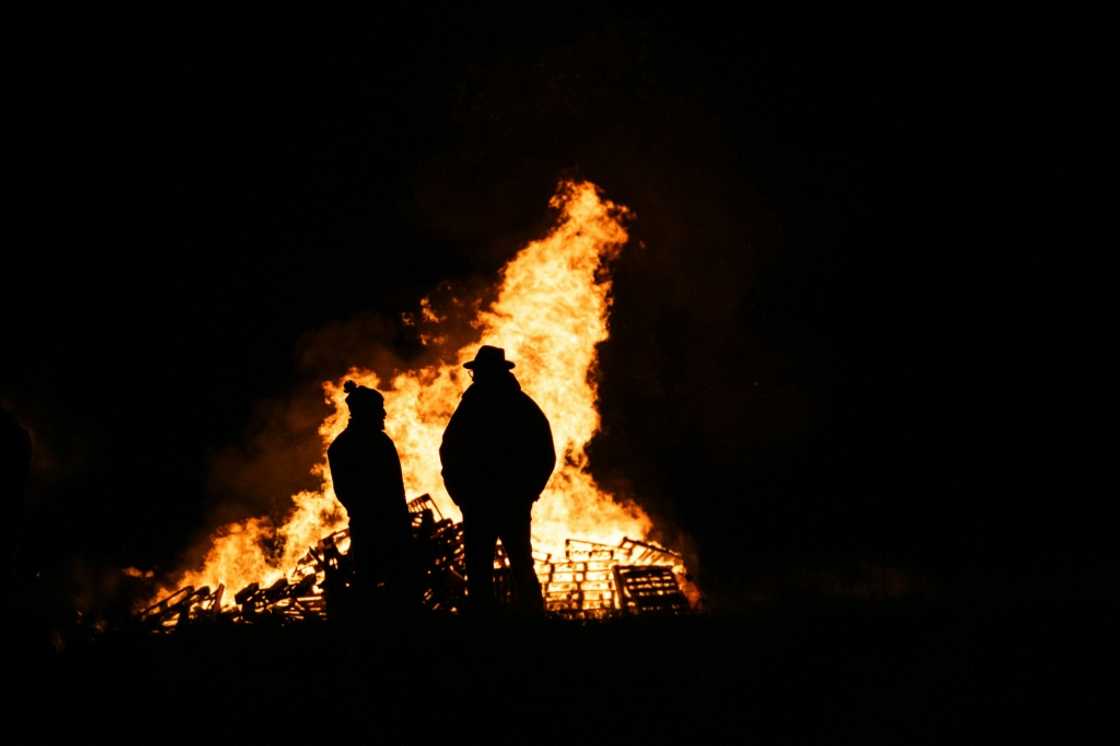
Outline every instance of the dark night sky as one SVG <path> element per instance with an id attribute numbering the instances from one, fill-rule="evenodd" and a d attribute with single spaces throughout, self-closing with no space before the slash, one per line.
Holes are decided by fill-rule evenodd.
<path id="1" fill-rule="evenodd" d="M 299 483 L 314 448 L 315 384 L 353 362 L 379 364 L 375 348 L 406 359 L 417 352 L 394 320 L 444 280 L 473 287 L 547 225 L 546 201 L 560 176 L 588 177 L 639 215 L 632 231 L 646 249 L 628 249 L 617 268 L 612 342 L 602 350 L 604 435 L 592 446 L 596 470 L 608 484 L 623 478 L 652 511 L 694 537 L 706 585 L 733 589 L 746 561 L 757 568 L 790 557 L 861 557 L 948 572 L 975 569 L 1037 573 L 1097 560 L 1095 543 L 1085 540 L 1094 504 L 1070 490 L 1060 446 L 1065 417 L 1056 388 L 1073 342 L 1054 307 L 1054 262 L 1073 199 L 1061 185 L 1070 175 L 1071 113 L 1080 94 L 1045 52 L 920 33 L 780 39 L 761 27 L 645 13 L 589 14 L 523 26 L 444 14 L 390 14 L 346 32 L 194 32 L 66 45 L 41 59 L 28 83 L 22 158 L 29 233 L 6 249 L 4 400 L 35 430 L 39 453 L 29 521 L 54 529 L 38 548 L 108 565 L 170 565 L 215 521 L 265 506 Z"/>

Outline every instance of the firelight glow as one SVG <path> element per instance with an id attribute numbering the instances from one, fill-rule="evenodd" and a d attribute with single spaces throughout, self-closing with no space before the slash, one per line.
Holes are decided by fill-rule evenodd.
<path id="1" fill-rule="evenodd" d="M 325 535 L 346 527 L 346 512 L 335 496 L 325 455 L 327 446 L 346 426 L 348 416 L 342 384 L 347 378 L 383 391 L 387 413 L 386 429 L 400 455 L 408 499 L 429 493 L 444 516 L 459 520 L 460 514 L 443 488 L 438 451 L 444 429 L 470 379 L 461 364 L 472 358 L 480 343 L 502 347 L 516 364 L 514 372 L 523 387 L 549 417 L 558 457 L 557 468 L 533 512 L 533 551 L 561 556 L 568 537 L 615 545 L 625 537 L 646 539 L 653 525 L 637 506 L 617 500 L 598 486 L 590 473 L 586 447 L 600 427 L 597 399 L 596 345 L 608 339 L 611 282 L 609 267 L 629 239 L 624 223 L 633 216 L 627 208 L 605 199 L 593 183 L 562 182 L 549 203 L 560 215 L 550 234 L 525 246 L 502 268 L 497 299 L 470 322 L 478 336 L 438 364 L 401 372 L 385 381 L 369 370 L 351 369 L 343 378 L 324 383 L 324 394 L 334 410 L 319 428 L 324 454 L 313 472 L 322 478 L 321 489 L 292 495 L 292 510 L 285 524 L 276 529 L 266 519 L 254 518 L 226 526 L 214 535 L 202 569 L 185 573 L 170 590 L 186 585 L 239 589 L 254 581 L 267 586 L 292 572 L 309 547 Z M 423 322 L 434 326 L 440 319 L 426 298 L 421 304 Z M 283 549 L 271 555 L 264 552 L 261 539 L 267 536 Z M 222 597 L 223 607 L 233 604 L 233 592 Z"/>

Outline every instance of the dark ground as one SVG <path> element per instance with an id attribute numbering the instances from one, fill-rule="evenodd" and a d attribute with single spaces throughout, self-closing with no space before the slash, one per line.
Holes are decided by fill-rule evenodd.
<path id="1" fill-rule="evenodd" d="M 736 616 L 624 620 L 599 624 L 507 622 L 483 631 L 460 619 L 430 620 L 397 637 L 384 629 L 347 630 L 325 625 L 279 628 L 256 626 L 194 627 L 165 638 L 114 633 L 74 647 L 33 670 L 16 702 L 27 739 L 132 742 L 225 739 L 315 743 L 352 733 L 365 742 L 406 743 L 951 743 L 1043 735 L 1084 742 L 1108 719 L 1110 663 L 1103 644 L 1116 626 L 1115 607 L 1091 601 L 952 602 L 925 601 L 865 604 L 813 602 L 764 607 Z"/>

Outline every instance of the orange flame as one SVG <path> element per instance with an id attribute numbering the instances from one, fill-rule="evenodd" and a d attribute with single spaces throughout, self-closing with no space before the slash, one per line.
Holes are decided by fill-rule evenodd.
<path id="1" fill-rule="evenodd" d="M 369 370 L 351 369 L 344 379 L 324 383 L 325 394 L 335 410 L 318 429 L 323 441 L 323 461 L 313 469 L 324 480 L 320 491 L 295 494 L 290 519 L 276 531 L 278 556 L 267 556 L 260 541 L 269 529 L 267 522 L 254 518 L 225 527 L 214 537 L 202 570 L 185 574 L 177 584 L 238 589 L 250 583 L 271 584 L 293 570 L 309 545 L 346 525 L 346 512 L 335 497 L 325 456 L 326 446 L 345 428 L 348 416 L 341 382 L 348 378 L 383 391 L 387 413 L 386 429 L 400 453 L 406 490 L 410 499 L 429 492 L 444 516 L 458 520 L 460 515 L 443 488 L 438 453 L 443 431 L 469 381 L 461 367 L 482 343 L 504 347 L 523 389 L 538 403 L 550 420 L 558 458 L 558 466 L 533 512 L 534 550 L 561 556 L 567 537 L 615 545 L 626 536 L 646 538 L 653 524 L 637 506 L 622 504 L 598 487 L 589 471 L 586 447 L 601 425 L 596 405 L 596 345 L 608 339 L 611 280 L 605 269 L 629 239 L 623 223 L 632 215 L 625 207 L 604 199 L 593 183 L 562 182 L 549 204 L 561 212 L 557 225 L 545 238 L 527 244 L 501 271 L 501 286 L 496 301 L 472 321 L 479 339 L 459 348 L 452 361 L 400 373 L 386 382 Z M 430 324 L 439 321 L 426 298 L 421 304 L 423 319 Z"/>

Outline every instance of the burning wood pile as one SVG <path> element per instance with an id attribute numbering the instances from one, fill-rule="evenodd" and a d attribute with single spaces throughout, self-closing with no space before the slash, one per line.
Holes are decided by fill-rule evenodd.
<path id="1" fill-rule="evenodd" d="M 597 349 L 610 337 L 611 265 L 630 241 L 626 225 L 635 216 L 624 206 L 607 200 L 594 183 L 564 181 L 549 203 L 558 218 L 549 233 L 526 244 L 502 267 L 493 297 L 465 297 L 435 304 L 429 297 L 401 321 L 416 330 L 431 362 L 384 377 L 371 369 L 351 368 L 343 378 L 323 383 L 324 400 L 332 411 L 318 428 L 324 451 L 311 473 L 320 479 L 318 488 L 295 493 L 283 525 L 254 516 L 216 530 L 201 567 L 188 570 L 157 592 L 164 598 L 139 615 L 144 623 L 159 631 L 200 619 L 297 622 L 334 617 L 351 579 L 345 512 L 336 495 L 326 450 L 349 425 L 346 380 L 382 393 L 386 413 L 385 430 L 398 452 L 407 494 L 430 494 L 410 504 L 418 556 L 413 567 L 423 568 L 424 606 L 436 612 L 454 613 L 462 608 L 466 593 L 462 526 L 444 515 L 458 516 L 445 487 L 439 451 L 448 422 L 469 382 L 464 364 L 474 359 L 481 344 L 502 348 L 517 365 L 518 384 L 548 416 L 556 454 L 564 454 L 533 508 L 533 544 L 544 552 L 534 557 L 547 611 L 564 617 L 595 618 L 624 614 L 679 613 L 690 608 L 681 587 L 695 603 L 699 593 L 686 580 L 683 558 L 660 546 L 618 537 L 650 535 L 654 523 L 638 505 L 620 499 L 595 483 L 586 447 L 599 431 Z M 495 561 L 495 588 L 499 598 L 509 595 L 509 570 L 500 550 Z M 457 339 L 453 329 L 473 329 L 468 339 Z"/>
<path id="2" fill-rule="evenodd" d="M 574 619 L 598 619 L 637 614 L 683 614 L 692 610 L 676 576 L 684 570 L 681 556 L 654 544 L 624 538 L 618 546 L 568 539 L 562 557 L 536 553 L 535 568 L 542 587 L 547 612 L 555 616 Z M 292 573 L 265 587 L 254 582 L 236 592 L 231 600 L 224 585 L 182 588 L 137 614 L 138 623 L 153 632 L 166 633 L 189 624 L 210 622 L 287 624 L 326 620 L 335 614 L 351 583 L 352 571 L 348 555 L 349 533 L 346 529 L 330 534 L 311 547 Z M 462 525 L 442 517 L 430 497 L 425 495 L 409 503 L 415 546 L 424 568 L 423 606 L 433 612 L 456 613 L 462 609 L 467 594 Z M 509 601 L 508 562 L 499 544 L 495 560 L 495 589 L 500 598 Z"/>

